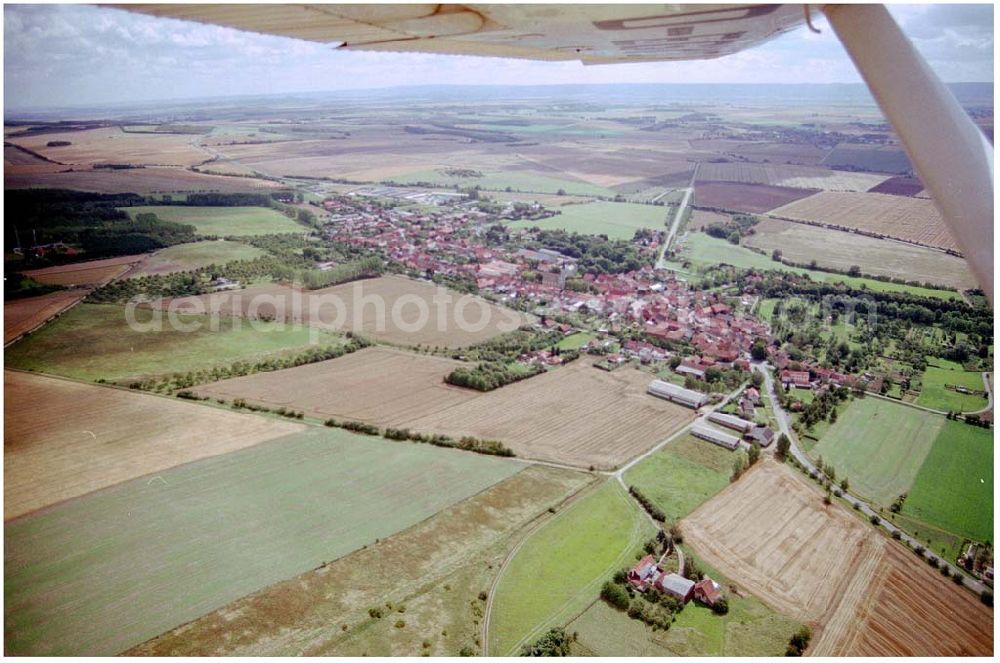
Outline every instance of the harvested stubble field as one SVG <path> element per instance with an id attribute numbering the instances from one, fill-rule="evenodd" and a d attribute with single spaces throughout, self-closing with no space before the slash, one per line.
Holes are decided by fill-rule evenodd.
<path id="1" fill-rule="evenodd" d="M 458 348 L 484 341 L 534 321 L 532 316 L 494 305 L 478 297 L 458 293 L 433 284 L 397 276 L 387 276 L 353 282 L 313 291 L 300 291 L 280 285 L 253 287 L 244 290 L 162 301 L 161 306 L 176 306 L 178 311 L 216 310 L 222 314 L 269 318 L 305 324 L 323 329 L 350 331 L 390 343 Z M 425 312 L 427 316 L 425 324 L 419 324 Z"/>
<path id="2" fill-rule="evenodd" d="M 844 611 L 841 619 L 830 622 L 811 650 L 811 654 L 818 656 L 862 656 L 866 657 L 929 656 L 989 656 L 993 654 L 993 611 L 982 604 L 974 594 L 957 586 L 899 545 L 888 545 L 874 576 L 866 585 L 864 599 L 850 611 Z"/>
<path id="3" fill-rule="evenodd" d="M 142 194 L 209 191 L 227 193 L 268 191 L 282 186 L 276 182 L 252 178 L 202 174 L 181 168 L 159 168 L 147 167 L 139 169 L 115 170 L 75 170 L 70 172 L 38 173 L 4 172 L 4 186 L 8 189 L 31 188 L 61 188 L 102 193 L 119 193 L 130 192 Z"/>
<path id="4" fill-rule="evenodd" d="M 335 359 L 272 372 L 225 380 L 195 389 L 201 395 L 229 400 L 242 398 L 250 402 L 276 407 L 284 406 L 303 411 L 317 418 L 345 418 L 383 426 L 398 426 L 419 417 L 432 415 L 477 397 L 479 392 L 449 385 L 444 382 L 444 377 L 463 363 L 443 358 L 414 354 L 384 347 L 372 347 Z"/>
<path id="5" fill-rule="evenodd" d="M 820 492 L 789 468 L 764 460 L 682 521 L 685 542 L 707 563 L 778 610 L 799 620 L 825 623 L 835 610 L 855 574 L 875 571 L 872 561 L 880 557 L 884 543 L 867 524 L 836 506 L 824 506 Z"/>
<path id="6" fill-rule="evenodd" d="M 975 280 L 963 259 L 934 249 L 832 229 L 775 219 L 764 218 L 754 228 L 754 234 L 744 237 L 743 244 L 770 252 L 780 248 L 784 258 L 804 265 L 815 259 L 819 266 L 846 271 L 857 264 L 864 273 L 921 282 L 931 282 L 941 286 L 963 289 L 975 287 Z"/>
<path id="7" fill-rule="evenodd" d="M 820 489 L 789 468 L 766 459 L 681 522 L 686 543 L 711 566 L 782 613 L 813 625 L 815 654 L 849 653 L 855 655 L 911 655 L 986 654 L 992 652 L 992 614 L 973 595 L 958 587 L 837 504 L 824 506 Z"/>
<path id="8" fill-rule="evenodd" d="M 44 285 L 75 286 L 103 284 L 126 272 L 130 266 L 144 259 L 147 255 L 132 255 L 56 266 L 39 269 L 23 271 L 23 274 Z"/>
<path id="9" fill-rule="evenodd" d="M 10 519 L 71 498 L 204 457 L 225 453 L 303 429 L 301 425 L 200 406 L 176 400 L 15 371 L 4 371 L 4 519 Z"/>
<path id="10" fill-rule="evenodd" d="M 142 478 L 52 508 L 42 513 L 5 524 L 5 653 L 44 655 L 113 655 L 268 586 L 303 573 L 412 526 L 524 469 L 523 463 L 454 450 L 368 439 L 338 430 L 313 428 L 248 448 L 162 471 L 153 479 Z M 205 426 L 216 435 L 220 426 Z"/>
<path id="11" fill-rule="evenodd" d="M 115 126 L 62 133 L 46 133 L 29 136 L 12 138 L 10 142 L 28 148 L 48 158 L 65 164 L 84 165 L 112 163 L 117 164 L 190 166 L 203 162 L 208 158 L 208 154 L 192 145 L 190 136 L 177 134 L 127 133 Z M 48 146 L 49 141 L 69 141 L 71 145 L 52 147 Z"/>
<path id="12" fill-rule="evenodd" d="M 718 181 L 812 189 L 840 191 L 866 191 L 888 179 L 889 176 L 876 174 L 839 171 L 816 167 L 746 163 L 704 163 L 699 166 L 698 179 L 702 181 Z"/>
<path id="13" fill-rule="evenodd" d="M 263 250 L 243 243 L 224 240 L 215 240 L 176 245 L 161 250 L 145 259 L 130 273 L 129 277 L 159 274 L 166 274 L 196 269 L 214 264 L 219 265 L 238 260 L 250 260 L 266 254 Z"/>
<path id="14" fill-rule="evenodd" d="M 843 228 L 856 229 L 882 237 L 889 237 L 926 246 L 955 251 L 959 250 L 933 203 L 928 199 L 914 198 L 874 193 L 823 192 L 771 210 L 771 216 Z"/>
<path id="15" fill-rule="evenodd" d="M 419 431 L 442 433 L 457 437 L 470 434 L 480 438 L 501 440 L 519 456 L 566 463 L 578 466 L 614 467 L 654 445 L 693 419 L 691 410 L 645 394 L 650 375 L 630 368 L 609 372 L 592 367 L 582 359 L 564 367 L 503 387 L 447 409 L 411 420 L 409 426 Z"/>
<path id="16" fill-rule="evenodd" d="M 741 183 L 706 181 L 700 179 L 695 185 L 694 204 L 700 207 L 716 208 L 748 213 L 762 213 L 812 194 L 817 190 Z"/>
<path id="17" fill-rule="evenodd" d="M 237 655 L 256 656 L 287 655 L 417 655 L 424 652 L 434 656 L 453 656 L 479 636 L 478 592 L 488 588 L 504 558 L 525 527 L 592 481 L 586 474 L 533 465 L 482 492 L 440 512 L 409 529 L 319 568 L 263 589 L 124 653 L 131 655 Z M 405 605 L 405 614 L 386 609 L 387 616 L 373 620 L 367 613 L 368 607 Z M 405 629 L 393 627 L 399 617 L 406 621 Z M 421 646 L 424 639 L 432 643 L 428 649 Z"/>
<path id="18" fill-rule="evenodd" d="M 21 335 L 34 329 L 45 322 L 50 318 L 62 312 L 82 299 L 86 293 L 79 290 L 55 291 L 44 295 L 4 301 L 4 344 L 9 343 Z"/>

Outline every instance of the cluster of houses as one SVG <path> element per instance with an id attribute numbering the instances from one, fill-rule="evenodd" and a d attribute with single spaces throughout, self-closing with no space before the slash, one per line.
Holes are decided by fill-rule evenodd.
<path id="1" fill-rule="evenodd" d="M 720 585 L 707 576 L 698 582 L 693 581 L 678 574 L 664 572 L 652 555 L 647 555 L 638 562 L 627 574 L 627 580 L 637 591 L 644 592 L 651 590 L 659 591 L 683 603 L 694 599 L 712 608 L 723 595 Z"/>
<path id="2" fill-rule="evenodd" d="M 498 218 L 469 205 L 457 204 L 434 210 L 387 207 L 366 196 L 379 195 L 413 200 L 415 193 L 388 187 L 366 190 L 364 196 L 337 196 L 324 201 L 329 239 L 350 244 L 377 248 L 408 268 L 422 272 L 471 279 L 482 290 L 496 294 L 499 300 L 541 302 L 553 312 L 587 312 L 607 318 L 611 331 L 637 325 L 652 339 L 689 342 L 698 352 L 697 360 L 684 365 L 696 375 L 711 366 L 747 369 L 746 356 L 755 339 L 769 332 L 766 324 L 754 318 L 737 315 L 714 293 L 691 290 L 684 281 L 658 273 L 650 266 L 632 272 L 617 274 L 579 274 L 576 259 L 551 249 L 489 247 L 482 237 L 484 230 Z M 662 360 L 667 353 L 650 342 L 623 348 L 623 357 L 635 356 L 645 362 Z M 656 246 L 636 244 L 640 253 L 654 254 Z M 567 280 L 573 278 L 576 287 L 567 289 Z M 527 236 L 531 230 L 511 230 Z"/>

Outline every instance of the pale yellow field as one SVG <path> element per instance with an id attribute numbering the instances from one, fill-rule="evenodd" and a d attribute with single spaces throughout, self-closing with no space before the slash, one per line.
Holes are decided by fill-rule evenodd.
<path id="1" fill-rule="evenodd" d="M 11 138 L 10 142 L 26 147 L 53 160 L 66 164 L 83 165 L 110 163 L 124 163 L 138 165 L 192 166 L 209 158 L 208 153 L 192 145 L 195 136 L 174 134 L 127 133 L 116 127 L 99 128 L 61 133 L 47 133 L 31 136 Z M 47 147 L 50 141 L 70 141 L 70 146 Z"/>
<path id="2" fill-rule="evenodd" d="M 957 251 L 958 247 L 930 199 L 914 198 L 874 193 L 858 193 L 825 191 L 771 210 L 769 214 L 774 217 L 805 221 L 844 228 L 852 228 L 884 237 L 890 237 L 922 245 Z"/>
<path id="3" fill-rule="evenodd" d="M 225 453 L 304 429 L 302 425 L 222 410 L 172 399 L 21 372 L 4 371 L 4 516 L 7 520 L 71 498 L 201 458 Z"/>

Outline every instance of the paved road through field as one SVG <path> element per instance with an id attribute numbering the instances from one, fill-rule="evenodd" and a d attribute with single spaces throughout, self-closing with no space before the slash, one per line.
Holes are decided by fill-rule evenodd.
<path id="1" fill-rule="evenodd" d="M 819 471 L 806 454 L 799 448 L 797 438 L 791 428 L 788 415 L 780 405 L 770 371 L 772 367 L 764 362 L 755 362 L 752 369 L 764 375 L 766 390 L 771 400 L 772 407 L 781 433 L 786 435 L 790 441 L 790 451 L 794 458 L 810 473 Z M 860 506 L 859 510 L 868 517 L 877 516 L 881 519 L 881 524 L 889 533 L 898 532 L 902 541 L 913 547 L 923 544 L 895 526 L 889 521 L 883 518 L 870 504 L 855 496 L 845 490 L 844 496 Z M 978 593 L 987 588 L 984 584 L 967 576 L 963 572 L 963 584 Z M 960 570 L 928 549 L 924 553 L 925 557 L 937 560 L 939 565 L 946 565 L 953 575 Z"/>
<path id="2" fill-rule="evenodd" d="M 685 190 L 684 196 L 677 208 L 669 230 L 664 240 L 656 265 L 656 269 L 665 269 L 665 256 L 671 245 L 675 237 L 681 221 L 694 193 L 694 184 L 698 169 L 697 163 L 688 186 Z"/>

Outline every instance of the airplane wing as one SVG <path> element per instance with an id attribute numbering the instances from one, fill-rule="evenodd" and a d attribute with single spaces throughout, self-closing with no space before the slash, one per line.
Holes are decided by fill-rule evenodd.
<path id="1" fill-rule="evenodd" d="M 542 4 L 446 5 L 439 4 L 345 5 L 296 4 L 290 5 L 227 5 L 148 4 L 140 5 L 108 5 L 132 11 L 225 26 L 250 31 L 331 44 L 346 49 L 456 54 L 546 60 L 578 60 L 590 64 L 645 61 L 705 59 L 726 56 L 765 42 L 801 25 L 805 19 L 804 5 L 620 5 L 614 4 L 546 5 Z"/>
<path id="2" fill-rule="evenodd" d="M 810 5 L 754 5 L 500 4 L 256 5 L 135 4 L 111 6 L 138 12 L 330 44 L 342 49 L 453 54 L 548 60 L 578 60 L 588 64 L 708 59 L 732 54 L 762 44 L 808 21 Z M 990 302 L 993 296 L 993 150 L 944 84 L 933 73 L 882 5 L 824 5 L 820 6 L 897 133 L 916 170 L 934 200 Z"/>

